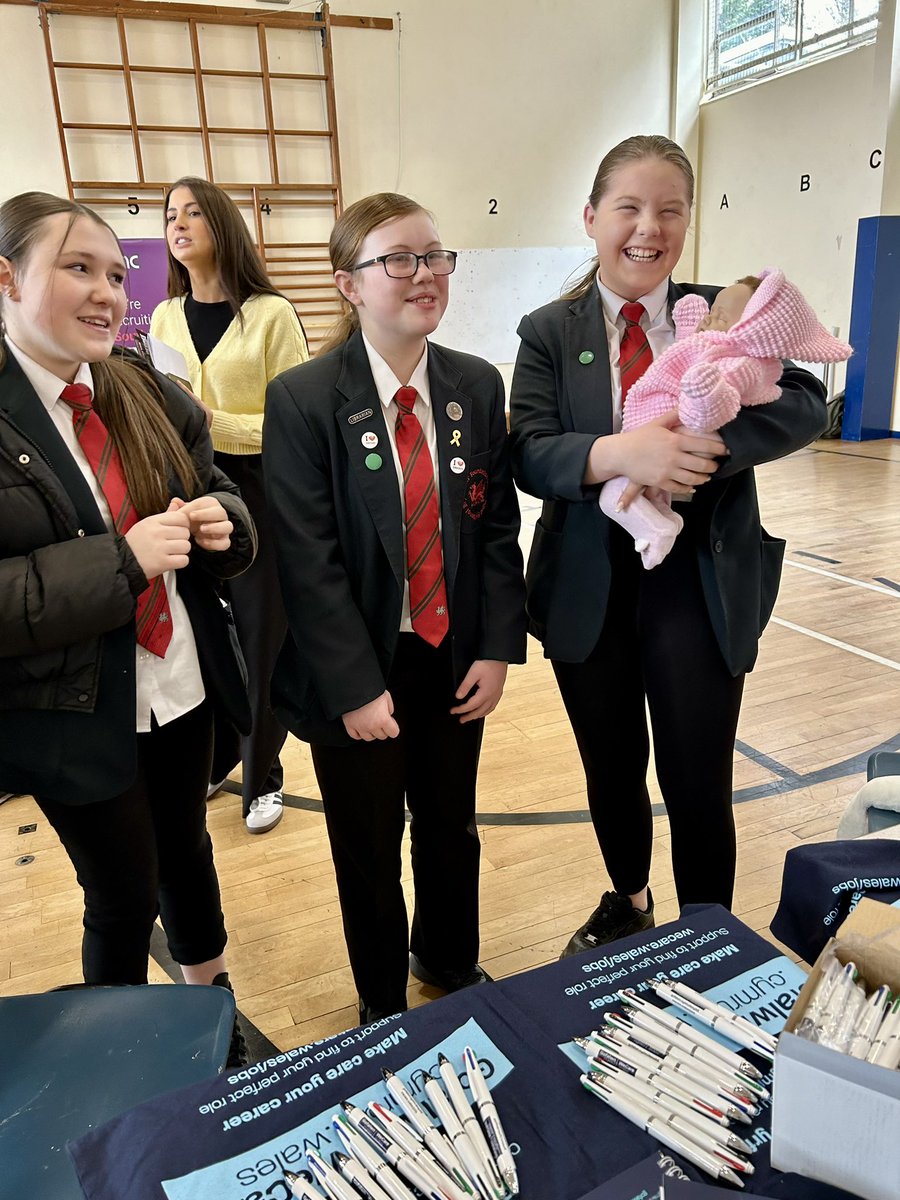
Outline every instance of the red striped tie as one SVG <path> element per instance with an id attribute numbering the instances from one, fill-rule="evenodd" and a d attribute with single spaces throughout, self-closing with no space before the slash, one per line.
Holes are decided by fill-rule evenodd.
<path id="1" fill-rule="evenodd" d="M 421 426 L 413 411 L 418 392 L 413 388 L 403 387 L 398 390 L 394 397 L 399 409 L 396 425 L 396 444 L 402 468 L 406 516 L 407 573 L 409 585 L 410 615 L 414 631 L 433 646 L 439 646 L 448 631 L 449 626 L 438 517 L 438 506 L 431 455 Z"/>
<path id="2" fill-rule="evenodd" d="M 642 376 L 653 360 L 652 351 L 645 332 L 639 322 L 645 311 L 644 306 L 636 301 L 623 304 L 620 311 L 625 323 L 625 328 L 620 341 L 619 367 L 620 371 L 622 406 L 624 407 L 630 387 Z"/>
<path id="3" fill-rule="evenodd" d="M 73 409 L 73 429 L 108 504 L 116 532 L 124 534 L 137 522 L 138 516 L 129 498 L 124 470 L 118 453 L 101 418 L 93 409 L 91 391 L 86 385 L 70 384 L 63 389 L 59 397 Z M 162 576 L 156 576 L 138 598 L 136 609 L 136 634 L 138 643 L 159 657 L 164 658 L 172 636 L 171 612 Z"/>

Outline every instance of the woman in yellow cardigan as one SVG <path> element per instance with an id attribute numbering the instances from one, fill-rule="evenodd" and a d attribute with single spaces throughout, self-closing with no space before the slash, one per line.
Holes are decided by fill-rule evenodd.
<path id="1" fill-rule="evenodd" d="M 247 664 L 253 726 L 250 736 L 238 743 L 229 730 L 217 729 L 210 795 L 217 789 L 240 759 L 243 765 L 243 813 L 249 833 L 265 833 L 281 820 L 283 776 L 279 755 L 286 733 L 269 708 L 269 681 L 286 629 L 264 497 L 261 470 L 262 431 L 266 386 L 274 377 L 309 358 L 304 332 L 292 304 L 271 285 L 239 210 L 225 192 L 201 178 L 183 177 L 172 185 L 165 202 L 165 229 L 168 251 L 168 299 L 155 308 L 150 333 L 185 356 L 192 389 L 207 411 L 217 465 L 237 484 L 258 528 L 260 548 L 252 568 L 228 585 L 235 622 Z"/>

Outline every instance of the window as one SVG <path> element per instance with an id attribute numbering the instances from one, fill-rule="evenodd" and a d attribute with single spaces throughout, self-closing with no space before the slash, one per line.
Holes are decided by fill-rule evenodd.
<path id="1" fill-rule="evenodd" d="M 877 32 L 879 0 L 708 0 L 708 45 L 706 79 L 706 98 L 710 98 L 749 81 L 763 79 L 807 61 L 841 51 L 874 40 Z"/>

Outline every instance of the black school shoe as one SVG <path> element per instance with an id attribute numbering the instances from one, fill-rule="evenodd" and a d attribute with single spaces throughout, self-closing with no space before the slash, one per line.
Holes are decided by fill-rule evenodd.
<path id="1" fill-rule="evenodd" d="M 653 897 L 648 888 L 648 907 L 646 911 L 636 909 L 627 895 L 623 895 L 616 892 L 605 892 L 599 905 L 584 924 L 573 934 L 562 953 L 560 959 L 612 942 L 626 936 L 655 927 Z"/>
<path id="2" fill-rule="evenodd" d="M 468 968 L 460 970 L 446 969 L 442 970 L 428 968 L 415 954 L 410 953 L 410 971 L 415 978 L 426 984 L 440 988 L 446 992 L 455 992 L 465 988 L 493 982 L 492 978 L 477 962 Z"/>
<path id="3" fill-rule="evenodd" d="M 248 1065 L 251 1060 L 245 1038 L 240 1026 L 238 1013 L 235 1015 L 226 1065 L 226 1069 L 240 1068 Z M 227 973 L 223 972 L 217 975 L 212 982 L 213 986 L 223 987 L 233 993 L 233 988 Z"/>
<path id="4" fill-rule="evenodd" d="M 388 1017 L 401 1014 L 407 1010 L 407 1006 L 404 1002 L 403 1007 L 382 1009 L 367 1004 L 359 997 L 358 1009 L 360 1026 L 366 1026 Z"/>

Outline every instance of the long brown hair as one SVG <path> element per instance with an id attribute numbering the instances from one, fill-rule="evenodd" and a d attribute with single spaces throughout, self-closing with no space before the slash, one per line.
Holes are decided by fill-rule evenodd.
<path id="1" fill-rule="evenodd" d="M 168 190 L 163 207 L 164 235 L 168 222 L 166 214 L 170 206 L 171 194 L 180 187 L 190 190 L 200 209 L 211 237 L 219 283 L 232 310 L 243 330 L 242 304 L 250 297 L 256 295 L 283 296 L 270 281 L 243 217 L 234 201 L 219 187 L 199 177 L 187 176 L 175 181 Z M 173 257 L 166 238 L 168 266 L 167 291 L 170 299 L 191 294 L 191 282 L 188 270 Z"/>
<path id="2" fill-rule="evenodd" d="M 661 135 L 635 135 L 619 143 L 604 156 L 598 168 L 588 202 L 594 210 L 610 186 L 613 174 L 621 167 L 627 163 L 654 158 L 671 164 L 681 171 L 687 187 L 689 207 L 693 206 L 694 194 L 694 175 L 692 166 L 684 151 L 677 143 Z M 594 256 L 590 268 L 583 278 L 560 297 L 565 300 L 576 300 L 587 294 L 593 285 L 598 267 L 598 259 Z"/>
<path id="3" fill-rule="evenodd" d="M 383 192 L 364 197 L 348 207 L 335 222 L 329 241 L 329 255 L 333 272 L 342 271 L 351 272 L 359 259 L 359 252 L 367 235 L 386 222 L 414 213 L 422 212 L 431 217 L 431 213 L 409 197 L 394 193 Z M 337 321 L 329 330 L 316 355 L 321 355 L 344 343 L 360 326 L 357 310 L 346 298 L 340 295 L 341 311 Z"/>
<path id="4" fill-rule="evenodd" d="M 94 407 L 108 430 L 122 461 L 131 500 L 140 517 L 164 511 L 169 503 L 169 473 L 174 470 L 188 496 L 195 494 L 199 482 L 191 459 L 166 414 L 164 397 L 150 374 L 117 353 L 106 360 L 89 364 L 94 384 Z M 108 230 L 118 245 L 118 239 L 111 227 L 90 208 L 71 200 L 38 191 L 17 195 L 0 206 L 0 253 L 20 271 L 26 270 L 28 257 L 41 238 L 47 219 L 62 213 L 70 217 L 57 253 L 61 253 L 76 220 L 86 218 Z M 0 301 L 0 370 L 6 363 L 2 301 Z"/>

